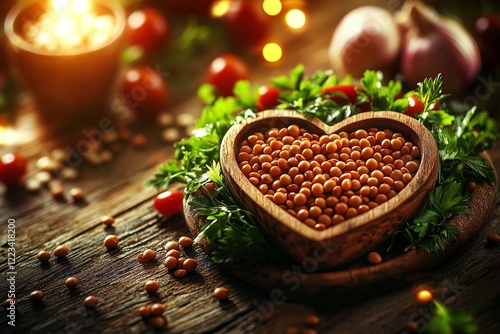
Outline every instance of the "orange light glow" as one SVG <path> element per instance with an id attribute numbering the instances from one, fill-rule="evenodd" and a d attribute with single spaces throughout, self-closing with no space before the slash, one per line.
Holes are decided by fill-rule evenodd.
<path id="1" fill-rule="evenodd" d="M 433 300 L 433 296 L 431 292 L 427 290 L 421 290 L 417 292 L 416 298 L 419 303 L 423 303 L 424 304 L 429 303 Z"/>
<path id="2" fill-rule="evenodd" d="M 298 9 L 291 9 L 293 10 L 288 11 L 285 18 L 285 21 L 288 26 L 294 29 L 299 29 L 301 28 L 305 25 L 306 21 L 306 17 L 304 12 Z"/>
<path id="3" fill-rule="evenodd" d="M 268 43 L 263 47 L 262 52 L 263 56 L 266 61 L 271 62 L 275 62 L 279 61 L 282 57 L 283 51 L 282 53 L 282 49 L 280 45 L 276 43 Z"/>

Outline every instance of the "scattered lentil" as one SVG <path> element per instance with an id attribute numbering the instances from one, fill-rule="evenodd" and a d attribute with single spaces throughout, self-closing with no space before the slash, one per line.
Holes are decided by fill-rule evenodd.
<path id="1" fill-rule="evenodd" d="M 179 242 L 178 242 L 182 247 L 187 248 L 191 247 L 193 243 L 193 241 L 190 237 L 184 236 L 183 236 L 179 238 Z"/>
<path id="2" fill-rule="evenodd" d="M 142 263 L 146 263 L 150 261 L 148 260 L 143 257 L 143 253 L 139 253 L 137 257 L 138 262 Z"/>
<path id="3" fill-rule="evenodd" d="M 97 297 L 91 295 L 91 296 L 86 297 L 83 301 L 83 304 L 85 308 L 89 308 L 93 309 L 96 308 L 99 301 Z"/>
<path id="4" fill-rule="evenodd" d="M 151 249 L 146 249 L 143 253 L 143 258 L 148 261 L 153 260 L 155 257 L 156 259 L 156 251 L 155 251 Z"/>
<path id="5" fill-rule="evenodd" d="M 197 261 L 191 258 L 187 258 L 183 263 L 182 265 L 183 269 L 184 269 L 188 272 L 192 272 L 196 270 L 197 266 Z"/>
<path id="6" fill-rule="evenodd" d="M 28 179 L 25 184 L 25 188 L 27 191 L 35 193 L 36 192 L 40 191 L 40 190 L 42 186 L 41 182 L 37 179 Z"/>
<path id="7" fill-rule="evenodd" d="M 175 270 L 173 275 L 178 278 L 183 278 L 187 276 L 187 271 L 184 269 L 177 269 Z"/>
<path id="8" fill-rule="evenodd" d="M 48 262 L 51 256 L 50 252 L 43 250 L 37 254 L 37 259 L 41 262 Z"/>
<path id="9" fill-rule="evenodd" d="M 409 321 L 406 325 L 406 330 L 411 334 L 418 333 L 419 331 L 419 327 L 417 322 L 413 321 Z"/>
<path id="10" fill-rule="evenodd" d="M 4 309 L 6 309 L 10 307 L 11 305 L 15 305 L 17 303 L 16 299 L 11 298 L 7 298 L 7 299 L 3 301 L 2 305 Z"/>
<path id="11" fill-rule="evenodd" d="M 167 322 L 165 317 L 163 316 L 154 316 L 150 318 L 150 325 L 155 328 L 162 328 L 166 326 Z"/>
<path id="12" fill-rule="evenodd" d="M 496 245 L 500 244 L 500 234 L 496 233 L 492 233 L 487 236 L 487 240 L 490 244 L 495 245 Z"/>
<path id="13" fill-rule="evenodd" d="M 166 306 L 164 304 L 160 303 L 155 303 L 150 306 L 151 314 L 151 315 L 156 316 L 162 315 L 165 311 L 166 310 Z"/>
<path id="14" fill-rule="evenodd" d="M 59 180 L 51 180 L 49 183 L 49 187 L 51 195 L 55 198 L 60 198 L 64 196 L 64 188 Z"/>
<path id="15" fill-rule="evenodd" d="M 420 153 L 417 146 L 404 139 L 402 134 L 390 130 L 360 129 L 352 133 L 342 132 L 338 134 L 324 135 L 311 134 L 295 125 L 285 128 L 272 128 L 261 133 L 254 133 L 242 142 L 237 158 L 240 168 L 249 181 L 256 186 L 263 195 L 306 224 L 316 229 L 321 230 L 363 213 L 389 200 L 405 187 L 414 177 L 420 164 Z M 308 212 L 304 211 L 304 206 L 309 207 Z"/>
<path id="16" fill-rule="evenodd" d="M 319 324 L 320 320 L 320 319 L 317 315 L 313 314 L 312 314 L 308 316 L 307 316 L 305 320 L 306 325 L 311 326 L 315 326 Z"/>
<path id="17" fill-rule="evenodd" d="M 172 256 L 167 256 L 164 262 L 165 267 L 169 269 L 176 269 L 178 265 L 178 259 Z"/>
<path id="18" fill-rule="evenodd" d="M 420 290 L 419 292 L 418 290 L 416 297 L 418 302 L 424 304 L 429 303 L 433 300 L 433 296 L 431 292 L 427 290 Z"/>
<path id="19" fill-rule="evenodd" d="M 56 247 L 53 252 L 56 257 L 60 258 L 65 257 L 68 253 L 68 247 L 65 245 L 60 245 Z"/>
<path id="20" fill-rule="evenodd" d="M 229 290 L 225 287 L 218 287 L 216 288 L 215 288 L 213 293 L 214 297 L 215 297 L 220 300 L 224 300 L 228 299 L 229 295 Z"/>
<path id="21" fill-rule="evenodd" d="M 171 256 L 177 259 L 180 257 L 180 253 L 179 250 L 175 249 L 169 249 L 171 250 L 167 251 L 166 256 Z"/>
<path id="22" fill-rule="evenodd" d="M 380 254 L 376 252 L 370 252 L 367 257 L 368 262 L 372 263 L 373 264 L 378 264 L 382 262 L 382 258 Z"/>
<path id="23" fill-rule="evenodd" d="M 73 288 L 77 286 L 78 283 L 78 279 L 75 277 L 70 277 L 65 280 L 65 286 L 69 288 Z"/>
<path id="24" fill-rule="evenodd" d="M 172 143 L 178 141 L 181 137 L 181 133 L 178 129 L 174 127 L 170 127 L 162 131 L 161 135 L 161 139 L 165 142 L 168 143 Z"/>
<path id="25" fill-rule="evenodd" d="M 147 318 L 151 316 L 151 307 L 148 305 L 144 305 L 146 306 L 141 306 L 139 309 L 139 314 L 143 317 Z"/>
<path id="26" fill-rule="evenodd" d="M 166 243 L 165 248 L 166 251 L 173 250 L 171 249 L 179 250 L 179 243 L 178 243 L 174 241 L 170 241 Z"/>
<path id="27" fill-rule="evenodd" d="M 76 201 L 80 201 L 84 199 L 85 193 L 83 189 L 81 188 L 72 188 L 71 190 L 70 188 L 69 194 L 75 202 Z"/>
<path id="28" fill-rule="evenodd" d="M 60 172 L 60 175 L 63 180 L 73 180 L 77 178 L 78 178 L 78 170 L 73 168 L 67 167 L 63 167 Z"/>
<path id="29" fill-rule="evenodd" d="M 104 246 L 109 249 L 112 249 L 117 247 L 119 239 L 118 238 L 116 235 L 110 235 L 106 236 L 103 242 Z"/>
<path id="30" fill-rule="evenodd" d="M 36 291 L 31 292 L 29 296 L 30 300 L 35 301 L 40 301 L 44 298 L 44 294 L 43 292 L 39 290 L 34 290 Z"/>
<path id="31" fill-rule="evenodd" d="M 149 280 L 144 284 L 144 288 L 147 292 L 152 293 L 156 292 L 159 288 L 160 286 L 158 281 L 154 280 Z"/>
<path id="32" fill-rule="evenodd" d="M 101 219 L 101 223 L 102 223 L 107 226 L 109 226 L 113 225 L 115 221 L 114 217 L 110 216 L 103 216 Z"/>
<path id="33" fill-rule="evenodd" d="M 131 142 L 134 147 L 139 148 L 145 147 L 147 144 L 147 137 L 143 134 L 134 134 L 131 138 Z"/>

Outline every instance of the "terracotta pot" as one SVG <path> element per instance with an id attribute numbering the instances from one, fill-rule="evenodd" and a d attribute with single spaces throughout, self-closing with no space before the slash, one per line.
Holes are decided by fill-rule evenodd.
<path id="1" fill-rule="evenodd" d="M 105 116 L 115 89 L 120 68 L 120 57 L 123 50 L 126 17 L 123 8 L 114 1 L 94 1 L 94 11 L 98 14 L 112 15 L 115 19 L 115 26 L 110 40 L 106 43 L 94 48 L 88 47 L 58 51 L 52 53 L 37 48 L 32 44 L 27 42 L 22 35 L 23 24 L 27 21 L 35 21 L 44 10 L 43 2 L 35 1 L 22 2 L 16 6 L 8 13 L 5 23 L 5 32 L 8 42 L 14 67 L 14 75 L 32 96 L 39 112 L 40 119 L 44 125 L 52 130 L 59 130 L 66 127 L 96 121 Z"/>

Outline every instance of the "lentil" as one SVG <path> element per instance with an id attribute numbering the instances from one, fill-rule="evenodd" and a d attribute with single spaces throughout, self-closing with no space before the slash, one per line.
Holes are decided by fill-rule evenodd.
<path id="1" fill-rule="evenodd" d="M 97 297 L 91 295 L 91 296 L 86 297 L 83 301 L 83 304 L 85 308 L 89 308 L 93 309 L 96 308 L 97 305 L 99 301 Z"/>
<path id="2" fill-rule="evenodd" d="M 216 288 L 215 288 L 213 293 L 214 297 L 215 297 L 220 300 L 224 300 L 228 299 L 229 295 L 229 290 L 225 287 L 218 287 Z"/>
<path id="3" fill-rule="evenodd" d="M 165 312 L 166 308 L 166 307 L 164 304 L 160 303 L 155 303 L 150 306 L 151 315 L 155 316 L 159 316 L 163 314 Z"/>
<path id="4" fill-rule="evenodd" d="M 53 252 L 56 257 L 60 258 L 65 257 L 68 253 L 68 247 L 65 245 L 60 245 L 56 247 Z"/>
<path id="5" fill-rule="evenodd" d="M 114 217 L 110 216 L 103 216 L 101 219 L 101 223 L 102 223 L 107 226 L 109 226 L 113 225 L 115 221 Z"/>
<path id="6" fill-rule="evenodd" d="M 177 242 L 173 241 L 168 241 L 170 242 L 167 242 L 165 246 L 165 250 L 168 251 L 174 249 L 179 250 L 179 244 Z"/>
<path id="7" fill-rule="evenodd" d="M 183 269 L 184 269 L 188 272 L 192 272 L 196 270 L 197 266 L 197 264 L 196 260 L 189 258 L 185 260 L 182 265 Z"/>
<path id="8" fill-rule="evenodd" d="M 267 198 L 304 223 L 318 230 L 327 228 L 363 213 L 391 199 L 409 183 L 417 172 L 420 164 L 420 150 L 409 141 L 405 140 L 402 134 L 386 129 L 381 131 L 373 128 L 320 136 L 310 133 L 296 125 L 291 125 L 287 128 L 275 128 L 252 134 L 242 141 L 237 157 L 240 169 L 253 185 Z"/>
<path id="9" fill-rule="evenodd" d="M 182 278 L 186 277 L 187 273 L 188 272 L 184 269 L 177 269 L 175 270 L 173 275 L 178 278 Z"/>
<path id="10" fill-rule="evenodd" d="M 500 234 L 494 233 L 492 233 L 487 236 L 487 240 L 490 244 L 495 245 L 496 245 L 500 244 Z"/>
<path id="11" fill-rule="evenodd" d="M 118 243 L 118 237 L 115 235 L 110 235 L 106 236 L 103 242 L 104 246 L 109 249 L 112 249 L 117 247 Z M 144 253 L 143 255 L 143 259 L 145 259 L 144 257 Z"/>
<path id="12" fill-rule="evenodd" d="M 169 256 L 171 256 L 177 259 L 180 257 L 180 253 L 179 250 L 175 249 L 173 249 L 169 250 L 166 254 L 167 258 Z"/>
<path id="13" fill-rule="evenodd" d="M 144 305 L 146 306 L 141 306 L 139 309 L 139 314 L 143 317 L 147 318 L 151 316 L 151 307 L 148 305 Z"/>
<path id="14" fill-rule="evenodd" d="M 143 253 L 140 253 L 140 255 L 139 253 L 137 257 L 138 261 L 138 262 L 143 263 L 149 262 L 148 260 L 143 257 Z"/>
<path id="15" fill-rule="evenodd" d="M 374 264 L 378 264 L 382 262 L 382 258 L 380 254 L 376 252 L 370 252 L 367 257 L 367 259 L 370 263 Z"/>
<path id="16" fill-rule="evenodd" d="M 144 289 L 149 293 L 153 293 L 157 291 L 158 290 L 160 286 L 158 281 L 154 280 L 148 280 L 144 285 Z"/>
<path id="17" fill-rule="evenodd" d="M 185 236 L 181 236 L 183 237 L 180 237 L 179 242 L 178 242 L 182 247 L 187 248 L 191 247 L 193 243 L 193 240 L 189 237 Z"/>
<path id="18" fill-rule="evenodd" d="M 11 305 L 15 305 L 17 303 L 16 299 L 11 298 L 7 298 L 9 299 L 4 300 L 2 304 L 2 305 L 4 309 L 8 309 Z"/>
<path id="19" fill-rule="evenodd" d="M 48 262 L 51 256 L 50 252 L 43 250 L 37 254 L 37 259 L 41 262 Z"/>
<path id="20" fill-rule="evenodd" d="M 71 289 L 76 287 L 78 283 L 78 279 L 75 277 L 70 277 L 65 280 L 65 286 Z"/>
<path id="21" fill-rule="evenodd" d="M 164 266 L 169 269 L 176 269 L 178 265 L 178 259 L 172 256 L 167 256 L 164 262 Z"/>
<path id="22" fill-rule="evenodd" d="M 81 188 L 73 188 L 71 189 L 70 189 L 69 193 L 71 197 L 74 201 L 80 201 L 84 199 L 85 195 L 85 193 L 83 189 Z"/>
<path id="23" fill-rule="evenodd" d="M 141 254 L 143 254 L 143 258 L 148 261 L 153 260 L 155 257 L 156 259 L 156 251 L 155 251 L 151 249 L 147 249 Z"/>
<path id="24" fill-rule="evenodd" d="M 311 326 L 315 326 L 319 324 L 320 320 L 318 316 L 313 314 L 306 317 L 305 321 L 306 325 Z"/>
<path id="25" fill-rule="evenodd" d="M 34 301 L 34 302 L 43 300 L 44 294 L 43 292 L 39 290 L 34 290 L 36 291 L 31 292 L 29 296 L 30 300 Z"/>
<path id="26" fill-rule="evenodd" d="M 167 322 L 165 317 L 163 316 L 154 316 L 150 318 L 150 325 L 155 328 L 162 328 L 166 326 Z"/>

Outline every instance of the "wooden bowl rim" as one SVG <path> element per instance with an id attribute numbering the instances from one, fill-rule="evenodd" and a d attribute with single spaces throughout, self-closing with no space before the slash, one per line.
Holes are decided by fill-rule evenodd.
<path id="1" fill-rule="evenodd" d="M 350 117 L 330 127 L 318 119 L 308 119 L 298 112 L 291 110 L 267 110 L 259 113 L 257 117 L 248 119 L 231 127 L 226 134 L 221 143 L 221 165 L 227 169 L 231 169 L 239 179 L 244 178 L 243 182 L 247 182 L 241 189 L 250 199 L 254 198 L 256 203 L 261 207 L 265 206 L 270 216 L 275 220 L 303 238 L 314 241 L 328 240 L 358 228 L 378 219 L 392 211 L 393 199 L 399 198 L 400 204 L 410 200 L 414 192 L 431 176 L 433 168 L 438 168 L 439 157 L 436 143 L 434 138 L 428 129 L 414 118 L 401 113 L 390 111 L 373 111 L 361 113 Z M 370 120 L 391 122 L 386 128 L 391 129 L 395 123 L 405 128 L 405 140 L 410 136 L 413 143 L 417 139 L 421 156 L 421 164 L 416 174 L 409 184 L 392 199 L 364 213 L 324 230 L 319 231 L 305 224 L 276 205 L 269 205 L 268 201 L 255 186 L 251 184 L 241 171 L 236 158 L 237 140 L 231 142 L 230 138 L 236 138 L 250 128 L 258 123 L 277 124 L 281 123 L 294 124 L 293 121 L 311 125 L 320 130 L 329 134 L 338 132 L 350 127 L 359 122 Z M 410 187 L 411 184 L 417 185 L 417 189 Z M 423 142 L 429 144 L 422 147 Z M 273 127 L 267 124 L 267 128 Z M 432 168 L 424 168 L 431 165 Z M 268 221 L 260 223 L 268 224 Z M 270 121 L 276 118 L 275 122 Z M 311 129 L 310 125 L 307 130 Z"/>

